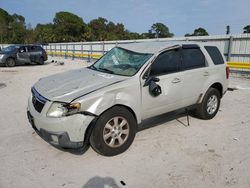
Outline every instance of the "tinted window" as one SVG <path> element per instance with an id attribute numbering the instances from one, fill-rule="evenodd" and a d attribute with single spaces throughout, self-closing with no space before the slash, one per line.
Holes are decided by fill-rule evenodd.
<path id="1" fill-rule="evenodd" d="M 205 48 L 209 54 L 213 61 L 215 65 L 224 64 L 224 61 L 222 56 L 220 52 L 217 47 L 213 46 L 205 46 Z"/>
<path id="2" fill-rule="evenodd" d="M 19 51 L 20 53 L 27 52 L 26 49 L 26 48 L 27 47 L 23 46 L 19 48 Z"/>
<path id="3" fill-rule="evenodd" d="M 203 67 L 205 67 L 205 60 L 204 56 L 200 50 L 201 49 L 183 49 L 182 52 L 182 62 L 184 69 L 188 70 L 189 69 L 193 69 Z"/>
<path id="4" fill-rule="evenodd" d="M 155 61 L 152 65 L 150 74 L 155 76 L 160 75 L 162 75 L 170 73 L 178 72 L 180 68 L 180 52 L 177 50 L 172 50 L 163 53 L 158 56 Z"/>
<path id="5" fill-rule="evenodd" d="M 30 52 L 34 52 L 41 51 L 41 47 L 37 46 L 28 46 L 28 51 Z"/>

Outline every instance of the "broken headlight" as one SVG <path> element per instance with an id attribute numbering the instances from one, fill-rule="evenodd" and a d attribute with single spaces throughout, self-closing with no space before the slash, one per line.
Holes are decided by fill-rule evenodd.
<path id="1" fill-rule="evenodd" d="M 73 103 L 67 104 L 69 103 L 64 103 L 54 102 L 50 107 L 47 113 L 47 116 L 50 117 L 61 117 L 71 115 L 76 113 L 79 112 L 80 108 L 81 108 L 81 104 L 79 103 Z"/>

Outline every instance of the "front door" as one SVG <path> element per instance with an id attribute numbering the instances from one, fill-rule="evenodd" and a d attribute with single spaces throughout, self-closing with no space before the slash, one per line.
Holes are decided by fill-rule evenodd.
<path id="1" fill-rule="evenodd" d="M 22 64 L 29 63 L 30 63 L 30 59 L 29 54 L 27 48 L 28 47 L 22 46 L 21 46 L 18 51 L 17 54 L 17 61 Z"/>
<path id="2" fill-rule="evenodd" d="M 148 77 L 157 77 L 160 81 L 155 83 L 161 87 L 162 93 L 157 96 L 153 96 L 149 91 L 149 86 L 144 86 L 146 79 L 141 79 L 142 91 L 142 119 L 145 119 L 151 117 L 168 112 L 183 107 L 183 101 L 182 103 L 183 95 L 182 91 L 183 85 L 183 72 L 180 71 L 181 62 L 180 49 L 175 49 L 167 51 L 162 53 L 157 57 L 153 63 L 150 68 L 150 72 Z"/>

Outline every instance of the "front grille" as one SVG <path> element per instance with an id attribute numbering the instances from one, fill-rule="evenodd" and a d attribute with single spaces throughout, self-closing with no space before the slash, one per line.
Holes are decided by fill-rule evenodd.
<path id="1" fill-rule="evenodd" d="M 40 113 L 42 110 L 45 104 L 45 103 L 49 100 L 39 94 L 33 86 L 31 90 L 32 92 L 32 101 L 33 105 L 36 110 L 36 111 Z"/>
<path id="2" fill-rule="evenodd" d="M 34 95 L 32 98 L 32 102 L 34 106 L 35 109 L 39 112 L 41 112 L 45 104 L 46 103 L 43 103 L 37 100 L 37 99 Z"/>

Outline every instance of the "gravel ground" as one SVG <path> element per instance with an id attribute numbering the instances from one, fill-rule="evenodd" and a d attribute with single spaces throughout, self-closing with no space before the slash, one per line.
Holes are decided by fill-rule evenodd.
<path id="1" fill-rule="evenodd" d="M 85 154 L 79 155 L 59 150 L 48 144 L 37 135 L 30 126 L 26 117 L 26 108 L 31 86 L 40 78 L 49 75 L 86 66 L 87 64 L 80 60 L 62 59 L 56 61 L 64 61 L 65 65 L 57 65 L 57 63 L 47 63 L 43 66 L 20 66 L 12 68 L 0 67 L 0 142 L 0 187 L 6 188 L 13 187 L 27 188 L 54 187 L 77 187 L 88 188 L 92 187 L 103 188 L 130 187 L 128 188 L 167 187 L 176 188 L 183 187 L 187 188 L 196 187 L 234 187 L 239 188 L 243 187 L 250 188 L 250 79 L 230 78 L 230 87 L 238 90 L 228 91 L 222 101 L 220 110 L 214 119 L 206 121 L 190 117 L 190 126 L 186 126 L 187 122 L 185 116 L 178 116 L 168 120 L 166 114 L 149 120 L 147 127 L 153 127 L 138 132 L 132 146 L 123 154 L 113 157 L 103 157 L 94 152 L 91 148 Z"/>

